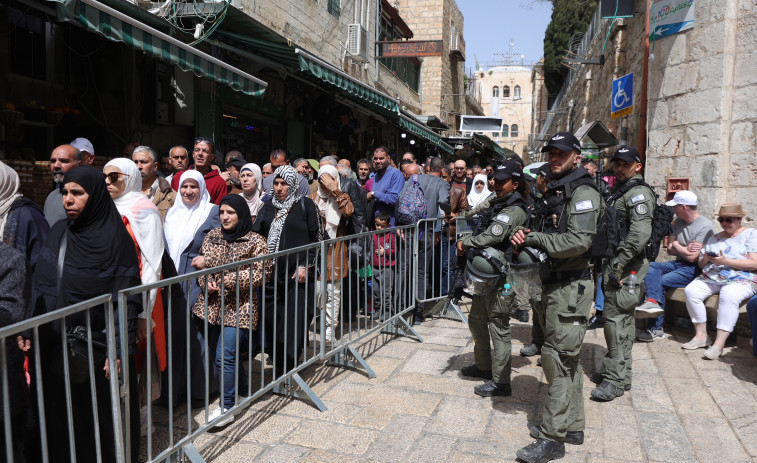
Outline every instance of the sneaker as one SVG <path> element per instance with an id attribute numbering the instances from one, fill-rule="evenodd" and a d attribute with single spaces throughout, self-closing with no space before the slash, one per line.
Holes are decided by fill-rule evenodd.
<path id="1" fill-rule="evenodd" d="M 710 360 L 715 360 L 720 357 L 723 353 L 723 350 L 716 347 L 717 346 L 711 345 L 704 353 L 704 357 Z"/>
<path id="2" fill-rule="evenodd" d="M 701 340 L 697 339 L 696 337 L 691 339 L 690 341 L 682 345 L 682 349 L 689 350 L 694 350 L 700 348 L 704 348 L 708 347 L 711 343 L 709 336 L 705 338 L 707 339 Z"/>
<path id="3" fill-rule="evenodd" d="M 646 330 L 638 335 L 636 338 L 638 341 L 645 342 L 652 342 L 656 339 L 664 339 L 665 337 L 664 331 L 661 329 L 649 329 L 651 330 Z"/>
<path id="4" fill-rule="evenodd" d="M 223 418 L 211 426 L 215 428 L 223 427 L 233 422 L 235 418 L 234 414 L 228 413 L 228 409 L 220 407 L 209 413 L 208 422 L 209 423 L 223 415 Z"/>
<path id="5" fill-rule="evenodd" d="M 537 355 L 541 353 L 542 346 L 534 343 L 531 343 L 521 348 L 520 353 L 521 356 L 532 356 Z"/>
<path id="6" fill-rule="evenodd" d="M 647 300 L 641 305 L 636 307 L 635 312 L 635 318 L 641 319 L 648 318 L 656 318 L 664 314 L 664 311 L 658 303 L 653 301 Z"/>

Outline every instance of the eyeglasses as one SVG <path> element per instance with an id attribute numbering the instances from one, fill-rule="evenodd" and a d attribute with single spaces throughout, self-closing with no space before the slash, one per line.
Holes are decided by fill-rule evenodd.
<path id="1" fill-rule="evenodd" d="M 724 222 L 729 224 L 737 221 L 741 219 L 739 218 L 728 217 L 726 218 L 722 217 L 718 217 L 717 219 L 719 223 L 723 223 Z"/>
<path id="2" fill-rule="evenodd" d="M 119 176 L 128 176 L 130 175 L 124 173 L 118 172 L 111 172 L 107 174 L 104 174 L 104 177 L 112 184 L 118 182 L 119 178 Z"/>

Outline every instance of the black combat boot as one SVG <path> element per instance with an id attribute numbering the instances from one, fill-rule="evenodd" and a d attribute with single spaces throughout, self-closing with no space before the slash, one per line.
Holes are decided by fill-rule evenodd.
<path id="1" fill-rule="evenodd" d="M 614 398 L 624 395 L 624 388 L 618 387 L 609 382 L 604 380 L 600 385 L 591 392 L 591 396 L 597 400 L 606 402 L 614 400 Z"/>
<path id="2" fill-rule="evenodd" d="M 596 311 L 594 316 L 590 317 L 588 322 L 587 329 L 590 330 L 604 327 L 603 311 Z"/>
<path id="3" fill-rule="evenodd" d="M 541 353 L 542 346 L 538 344 L 532 343 L 521 348 L 520 353 L 521 356 L 532 356 L 537 355 Z"/>
<path id="4" fill-rule="evenodd" d="M 462 368 L 460 371 L 463 376 L 470 377 L 476 377 L 485 379 L 490 380 L 492 379 L 492 374 L 491 370 L 481 370 L 474 364 L 467 366 Z"/>
<path id="5" fill-rule="evenodd" d="M 516 457 L 528 463 L 546 463 L 552 460 L 563 458 L 565 455 L 565 448 L 564 443 L 546 439 L 538 438 L 535 442 L 517 451 Z"/>
<path id="6" fill-rule="evenodd" d="M 512 395 L 511 384 L 505 384 L 497 383 L 491 380 L 483 384 L 476 386 L 474 389 L 475 394 L 483 397 L 500 396 L 504 397 L 508 397 Z"/>
<path id="7" fill-rule="evenodd" d="M 584 431 L 566 431 L 565 443 L 573 445 L 582 445 L 584 441 Z M 538 424 L 530 427 L 530 436 L 536 439 L 540 438 L 539 437 L 540 431 L 540 425 Z"/>

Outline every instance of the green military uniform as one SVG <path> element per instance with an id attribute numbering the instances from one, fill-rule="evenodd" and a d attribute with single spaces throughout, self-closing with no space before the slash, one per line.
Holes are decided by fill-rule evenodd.
<path id="1" fill-rule="evenodd" d="M 580 361 L 580 352 L 588 321 L 594 293 L 594 285 L 591 274 L 591 247 L 601 206 L 601 195 L 591 183 L 591 179 L 585 168 L 579 167 L 564 176 L 549 183 L 549 189 L 535 206 L 534 228 L 525 238 L 525 245 L 540 248 L 550 256 L 551 270 L 549 278 L 543 282 L 541 304 L 533 308 L 541 312 L 538 317 L 545 337 L 542 349 L 542 364 L 549 387 L 544 407 L 539 438 L 563 442 L 568 431 L 583 431 L 585 424 L 582 392 L 583 384 L 583 373 Z M 566 199 L 570 189 L 570 199 Z"/>
<path id="2" fill-rule="evenodd" d="M 468 325 L 474 340 L 474 354 L 476 366 L 483 371 L 492 371 L 492 379 L 497 384 L 509 384 L 511 372 L 511 333 L 509 318 L 514 295 L 503 296 L 499 289 L 504 286 L 506 277 L 502 277 L 497 285 L 497 290 L 492 294 L 474 295 L 468 319 Z M 526 211 L 515 204 L 504 208 L 494 215 L 488 227 L 482 232 L 475 235 L 468 235 L 461 240 L 464 249 L 493 247 L 503 251 L 509 246 L 509 238 L 512 228 L 526 223 Z M 490 208 L 496 208 L 507 202 L 515 193 L 511 193 L 502 197 L 491 196 L 488 200 Z M 493 353 L 490 345 L 493 340 Z"/>
<path id="3" fill-rule="evenodd" d="M 624 240 L 618 244 L 614 257 L 603 260 L 603 287 L 605 296 L 604 319 L 605 323 L 604 332 L 608 350 L 602 365 L 602 375 L 604 379 L 616 386 L 622 388 L 627 384 L 631 384 L 632 373 L 631 368 L 632 359 L 631 354 L 635 330 L 634 309 L 639 303 L 640 288 L 637 287 L 634 294 L 629 293 L 627 286 L 618 287 L 612 284 L 609 278 L 610 273 L 615 270 L 625 283 L 631 271 L 635 271 L 639 285 L 643 280 L 649 267 L 644 250 L 652 231 L 652 218 L 656 201 L 653 191 L 645 184 L 639 183 L 617 199 L 615 204 L 620 222 L 626 224 L 628 233 Z M 629 182 L 643 182 L 642 176 L 637 174 L 625 183 L 614 187 L 616 192 Z"/>

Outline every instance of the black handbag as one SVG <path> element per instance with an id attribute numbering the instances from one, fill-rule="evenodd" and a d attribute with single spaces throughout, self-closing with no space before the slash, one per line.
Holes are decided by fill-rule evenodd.
<path id="1" fill-rule="evenodd" d="M 89 365 L 93 366 L 95 372 L 103 366 L 107 355 L 106 330 L 95 330 L 91 331 L 92 347 L 92 359 L 89 355 L 87 329 L 85 325 L 69 326 L 65 332 L 66 340 L 66 354 L 68 358 L 68 374 L 72 383 L 77 384 L 84 383 L 89 377 Z M 58 301 L 63 301 L 63 293 L 61 281 L 67 244 L 67 237 L 64 232 L 60 246 L 57 271 L 58 295 Z M 54 363 L 54 371 L 62 377 L 65 377 L 63 358 L 61 354 Z"/>

